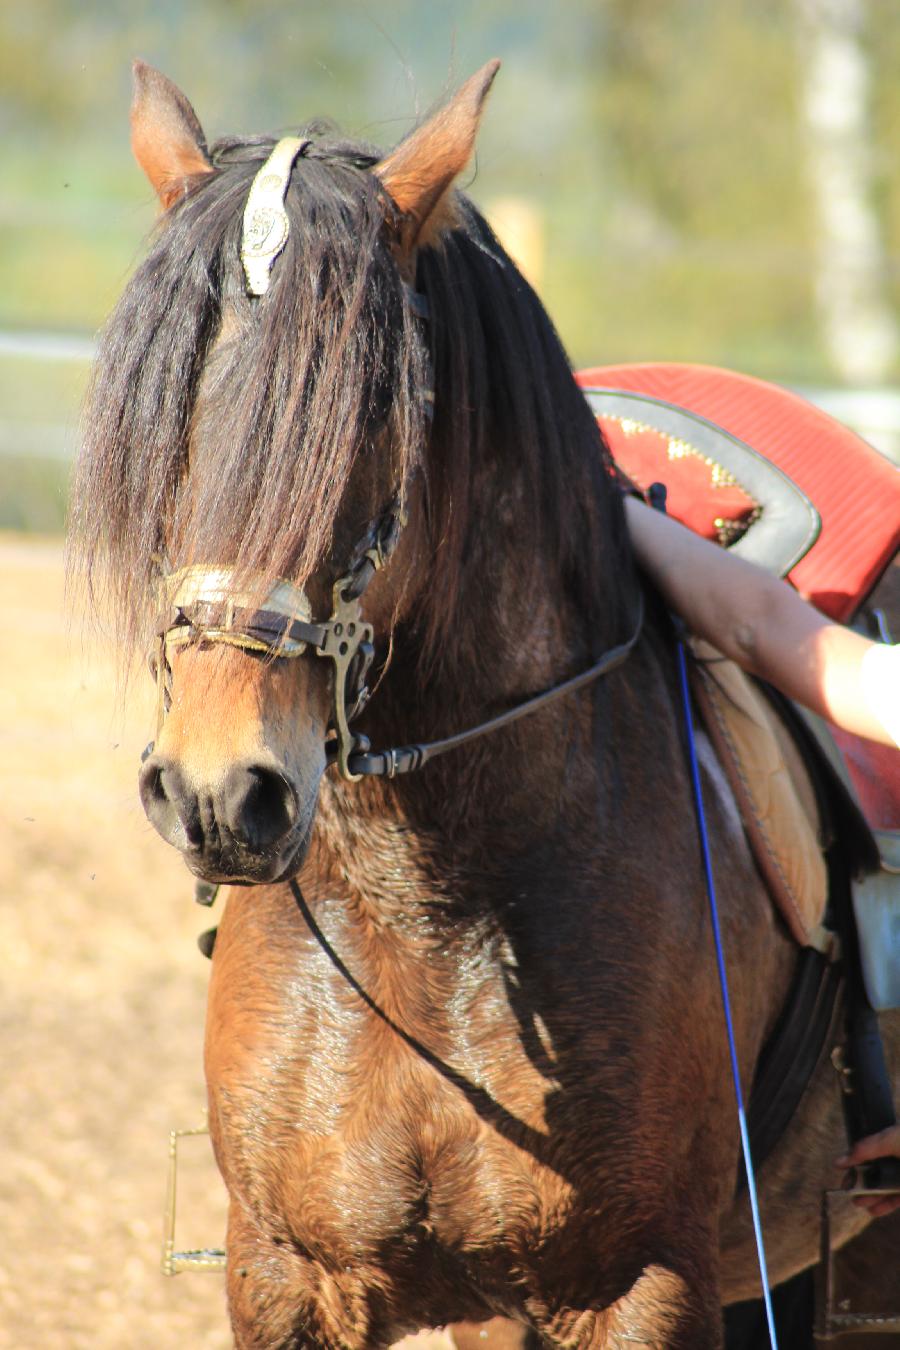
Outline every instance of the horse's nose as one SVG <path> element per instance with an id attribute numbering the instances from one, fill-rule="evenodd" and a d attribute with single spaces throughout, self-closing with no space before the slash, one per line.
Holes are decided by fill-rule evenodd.
<path id="1" fill-rule="evenodd" d="M 221 815 L 230 835 L 252 853 L 259 854 L 267 852 L 289 832 L 297 817 L 297 802 L 295 792 L 286 778 L 271 767 L 255 764 L 237 764 L 228 771 L 220 793 Z"/>
<path id="2" fill-rule="evenodd" d="M 197 854 L 208 853 L 229 854 L 235 845 L 242 851 L 256 856 L 267 853 L 288 834 L 297 818 L 297 804 L 295 792 L 284 775 L 268 765 L 238 763 L 229 769 L 213 791 L 199 791 L 188 782 L 178 764 L 163 755 L 151 755 L 144 764 L 139 775 L 140 794 L 147 817 L 163 838 L 180 850 Z"/>

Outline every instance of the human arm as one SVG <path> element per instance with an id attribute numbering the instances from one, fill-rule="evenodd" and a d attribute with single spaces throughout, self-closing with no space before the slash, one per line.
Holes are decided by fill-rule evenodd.
<path id="1" fill-rule="evenodd" d="M 691 631 L 706 640 L 745 669 L 769 681 L 787 695 L 844 729 L 886 744 L 896 743 L 870 707 L 863 686 L 863 662 L 876 644 L 831 621 L 807 604 L 787 583 L 701 537 L 631 496 L 624 498 L 628 527 L 638 560 Z"/>

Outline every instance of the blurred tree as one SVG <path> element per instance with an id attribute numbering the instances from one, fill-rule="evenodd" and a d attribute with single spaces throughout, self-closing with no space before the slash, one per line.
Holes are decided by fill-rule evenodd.
<path id="1" fill-rule="evenodd" d="M 0 8 L 0 123 L 6 139 L 0 198 L 0 323 L 95 327 L 111 303 L 153 217 L 152 197 L 127 152 L 128 64 L 135 54 L 157 64 L 187 90 L 210 137 L 233 131 L 289 128 L 322 111 L 378 144 L 391 145 L 442 92 L 494 54 L 505 59 L 468 182 L 475 199 L 514 196 L 528 207 L 547 242 L 543 292 L 575 359 L 584 361 L 650 358 L 703 359 L 797 381 L 825 379 L 833 368 L 817 315 L 812 231 L 815 220 L 801 98 L 813 44 L 797 40 L 795 5 L 781 0 L 568 0 L 563 10 L 530 0 L 381 0 L 377 10 L 361 0 L 128 0 L 32 0 L 31 5 Z M 900 251 L 900 175 L 895 143 L 900 107 L 900 32 L 893 4 L 855 0 L 867 21 L 858 41 L 872 75 L 870 204 L 889 250 L 880 263 L 890 306 L 897 304 L 900 276 L 890 260 Z"/>
<path id="2" fill-rule="evenodd" d="M 801 64 L 802 105 L 808 144 L 806 162 L 814 193 L 816 210 L 813 234 L 816 245 L 815 293 L 831 360 L 839 376 L 851 382 L 878 384 L 888 376 L 898 357 L 898 330 L 885 289 L 885 263 L 880 226 L 872 191 L 873 150 L 870 117 L 871 55 L 864 41 L 865 7 L 861 0 L 794 0 L 804 60 Z"/>

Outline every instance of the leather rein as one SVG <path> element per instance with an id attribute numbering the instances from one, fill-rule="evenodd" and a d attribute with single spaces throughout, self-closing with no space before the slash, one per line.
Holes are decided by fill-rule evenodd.
<path id="1" fill-rule="evenodd" d="M 161 609 L 156 624 L 156 646 L 152 660 L 157 686 L 157 740 L 162 728 L 169 702 L 171 672 L 169 647 L 198 643 L 222 643 L 278 660 L 302 656 L 308 649 L 333 663 L 331 728 L 335 736 L 326 743 L 328 758 L 348 782 L 371 776 L 390 778 L 416 771 L 433 758 L 507 726 L 584 687 L 623 664 L 641 637 L 644 614 L 643 596 L 639 591 L 636 621 L 629 639 L 611 648 L 591 667 L 479 724 L 443 739 L 372 750 L 367 737 L 351 732 L 349 724 L 363 709 L 371 696 L 365 680 L 374 657 L 373 628 L 362 618 L 361 598 L 375 574 L 389 562 L 406 520 L 399 491 L 354 551 L 352 563 L 333 585 L 331 617 L 315 622 L 305 590 L 283 579 L 272 583 L 258 576 L 240 578 L 236 569 L 223 566 L 190 566 L 162 576 L 160 584 Z M 283 202 L 293 164 L 309 142 L 289 138 L 278 144 L 254 181 L 246 206 L 242 255 L 249 294 L 260 295 L 267 289 L 271 267 L 284 246 L 289 226 Z M 429 319 L 428 299 L 404 283 L 405 300 L 418 320 Z M 429 415 L 433 406 L 433 390 L 422 390 Z"/>

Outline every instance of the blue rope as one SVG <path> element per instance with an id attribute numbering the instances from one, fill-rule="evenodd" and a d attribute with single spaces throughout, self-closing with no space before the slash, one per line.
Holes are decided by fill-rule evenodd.
<path id="1" fill-rule="evenodd" d="M 761 1280 L 771 1348 L 778 1350 L 774 1319 L 759 1211 L 757 1191 L 741 1085 L 714 881 L 712 871 L 709 841 L 697 758 L 693 718 L 684 644 L 679 636 L 676 643 L 681 687 L 687 732 L 691 772 L 715 944 L 716 956 L 726 1024 L 744 1164 L 746 1171 Z"/>

